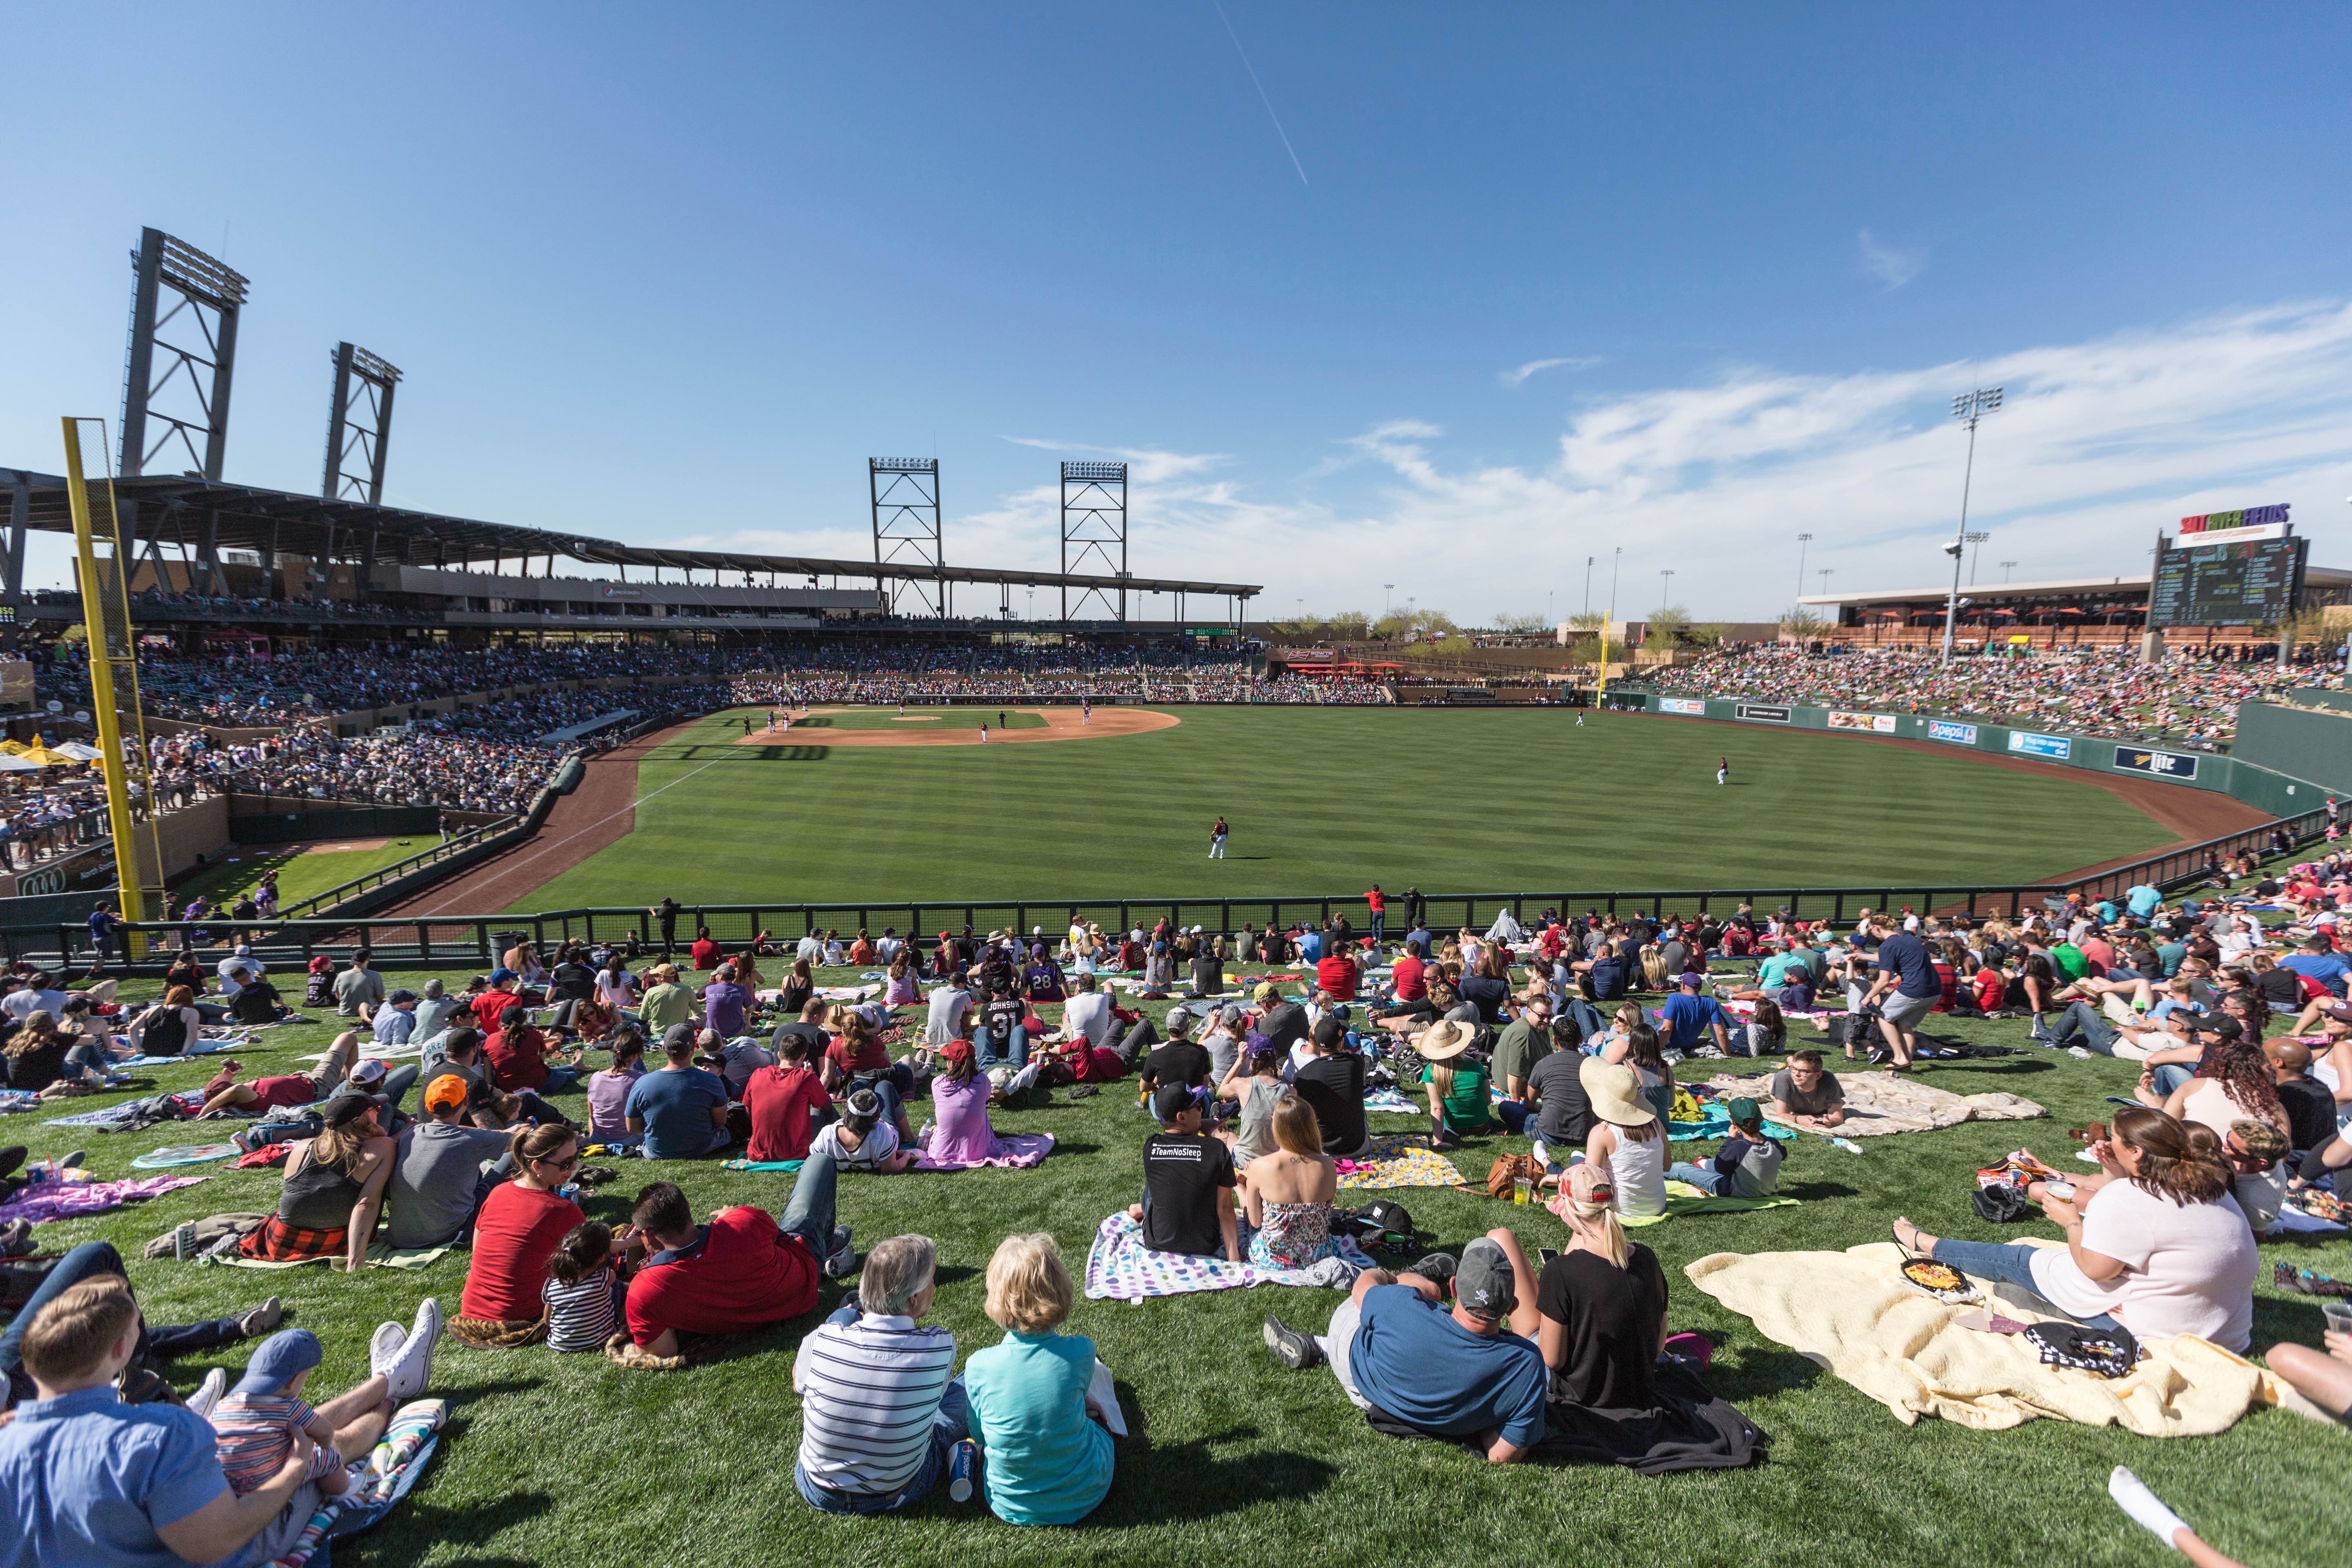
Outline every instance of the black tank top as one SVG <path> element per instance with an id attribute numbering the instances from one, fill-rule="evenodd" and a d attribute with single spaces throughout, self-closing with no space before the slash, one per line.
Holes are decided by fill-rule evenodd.
<path id="1" fill-rule="evenodd" d="M 361 1185 L 343 1171 L 312 1159 L 285 1179 L 278 1216 L 288 1225 L 318 1229 L 337 1229 L 345 1227 L 361 1195 Z"/>
<path id="2" fill-rule="evenodd" d="M 164 1008 L 151 1016 L 142 1037 L 143 1054 L 154 1056 L 176 1056 L 183 1053 L 187 1043 L 185 1023 L 180 1008 Z"/>

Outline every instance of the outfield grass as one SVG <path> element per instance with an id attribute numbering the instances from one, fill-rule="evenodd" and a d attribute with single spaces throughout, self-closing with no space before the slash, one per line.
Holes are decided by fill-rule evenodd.
<path id="1" fill-rule="evenodd" d="M 1882 1406 L 1753 1330 L 1684 1281 L 1682 1266 L 1717 1250 L 1832 1249 L 1881 1239 L 1897 1212 L 1937 1232 L 1982 1239 L 2055 1233 L 2042 1223 L 1994 1228 L 1972 1215 L 1972 1170 L 2022 1144 L 2063 1166 L 2073 1149 L 2061 1130 L 2105 1114 L 2102 1096 L 2129 1089 L 2132 1066 L 2031 1051 L 2016 1058 L 1927 1069 L 1927 1080 L 1962 1092 L 2003 1089 L 2041 1100 L 2053 1117 L 1865 1142 L 1858 1157 L 1808 1135 L 1790 1153 L 1782 1183 L 1800 1208 L 1678 1218 L 1638 1233 L 1667 1268 L 1674 1323 L 1716 1339 L 1714 1384 L 1775 1438 L 1769 1463 L 1748 1471 L 1649 1479 L 1593 1468 L 1489 1467 L 1446 1445 L 1398 1443 L 1370 1431 L 1325 1371 L 1287 1373 L 1260 1345 L 1265 1313 L 1319 1331 L 1340 1294 L 1270 1287 L 1125 1304 L 1080 1300 L 1070 1327 L 1093 1338 L 1116 1375 L 1134 1435 L 1118 1445 L 1117 1482 L 1102 1509 L 1076 1528 L 1020 1531 L 938 1495 L 899 1518 L 863 1521 L 819 1515 L 796 1499 L 790 1476 L 800 1431 L 790 1357 L 815 1315 L 736 1342 L 715 1362 L 676 1373 L 625 1373 L 595 1357 L 441 1348 L 433 1389 L 453 1401 L 453 1421 L 429 1477 L 383 1527 L 335 1553 L 339 1563 L 641 1567 L 649 1562 L 766 1568 L 783 1563 L 1009 1564 L 1523 1563 L 1592 1557 L 1626 1565 L 1978 1563 L 1998 1568 L 2152 1564 L 2164 1555 L 2105 1498 L 2108 1468 L 2127 1463 L 2219 1547 L 2256 1566 L 2324 1561 L 2352 1527 L 2343 1478 L 2352 1436 L 2269 1409 L 2211 1438 L 2162 1441 L 2049 1421 L 1987 1434 L 1933 1420 L 1906 1429 Z M 985 1260 L 1005 1233 L 1050 1230 L 1077 1273 L 1097 1222 L 1134 1197 L 1146 1118 L 1116 1092 L 1001 1115 L 1001 1130 L 1055 1132 L 1060 1150 L 1035 1171 L 845 1178 L 839 1205 L 864 1249 L 883 1236 L 918 1230 L 939 1240 L 943 1266 L 936 1315 L 967 1354 L 1000 1337 L 982 1313 Z M 184 1219 L 274 1205 L 277 1173 L 212 1166 L 213 1179 L 136 1208 L 41 1227 L 46 1250 L 102 1237 L 124 1250 L 143 1309 L 158 1322 L 217 1316 L 277 1291 L 327 1348 L 320 1389 L 344 1387 L 362 1372 L 368 1333 L 431 1291 L 453 1310 L 464 1279 L 462 1253 L 422 1273 L 244 1272 L 139 1258 L 141 1245 Z M 1547 1214 L 1447 1190 L 1400 1191 L 1429 1242 L 1450 1248 L 1498 1222 L 1536 1245 L 1560 1245 L 1564 1228 Z M 623 1181 L 586 1206 L 617 1223 L 641 1180 L 677 1178 L 701 1211 L 748 1201 L 780 1211 L 792 1178 L 625 1163 Z M 119 1177 L 142 1149 L 192 1141 L 186 1128 L 102 1139 L 17 1116 L 0 1133 L 52 1155 L 86 1143 L 99 1175 Z M 2254 1343 L 2319 1341 L 2318 1303 L 2259 1286 Z M 278 1030 L 247 1059 L 280 1071 L 331 1034 L 324 1026 Z M 2349 1275 L 2352 1245 L 2265 1245 L 2264 1258 Z M 2020 1045 L 2023 1024 L 1937 1023 L 1939 1035 Z M 1454 1160 L 1468 1176 L 1523 1141 L 1474 1140 Z M 173 1367 L 184 1392 L 213 1364 L 242 1365 L 236 1348 Z M 197 1060 L 155 1074 L 163 1089 L 193 1088 L 211 1069 Z"/>
<path id="2" fill-rule="evenodd" d="M 742 710 L 707 719 L 642 763 L 635 832 L 513 904 L 516 911 L 585 906 L 640 907 L 665 892 L 688 903 L 820 902 L 872 899 L 1257 897 L 1421 888 L 1426 891 L 1954 885 L 2027 882 L 2171 843 L 2166 829 L 2097 785 L 1819 732 L 1707 727 L 1598 712 L 1579 728 L 1567 709 L 1511 711 L 1194 707 L 1177 710 L 1178 726 L 1139 735 L 1000 748 L 829 749 L 818 731 L 770 745 L 740 745 Z M 1210 825 L 1222 814 L 1233 826 L 1226 860 L 1206 859 Z M 1727 753 L 1734 783 L 1718 789 L 1713 770 Z"/>

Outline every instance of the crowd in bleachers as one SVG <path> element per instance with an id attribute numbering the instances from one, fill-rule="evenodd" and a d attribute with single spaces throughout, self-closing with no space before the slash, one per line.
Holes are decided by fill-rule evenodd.
<path id="1" fill-rule="evenodd" d="M 2280 669 L 2274 661 L 2210 660 L 2196 650 L 2174 651 L 2158 666 L 2143 666 L 2133 649 L 2037 650 L 2021 657 L 1960 657 L 1945 665 L 1936 649 L 1887 649 L 1815 654 L 1795 645 L 1749 644 L 1717 650 L 1687 666 L 1649 673 L 1633 682 L 1679 694 L 1980 717 L 2117 739 L 2163 741 L 2216 750 L 2231 741 L 2239 702 L 2269 698 L 2342 674 L 2342 664 L 2304 663 Z"/>

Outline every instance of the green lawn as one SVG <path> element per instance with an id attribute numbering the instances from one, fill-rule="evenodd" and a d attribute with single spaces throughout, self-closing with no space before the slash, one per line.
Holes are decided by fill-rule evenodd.
<path id="1" fill-rule="evenodd" d="M 429 833 L 365 849 L 313 848 L 302 844 L 240 847 L 214 869 L 173 889 L 181 899 L 200 892 L 214 901 L 226 903 L 258 885 L 266 872 L 278 871 L 280 906 L 295 904 L 373 870 L 425 852 L 440 840 Z"/>
<path id="2" fill-rule="evenodd" d="M 1952 1089 L 2021 1091 L 2051 1108 L 2050 1121 L 1988 1124 L 1870 1142 L 1858 1157 L 1807 1136 L 1789 1156 L 1783 1188 L 1809 1201 L 1791 1210 L 1679 1218 L 1641 1232 L 1675 1284 L 1671 1321 L 1717 1339 L 1714 1383 L 1776 1439 L 1761 1468 L 1654 1479 L 1599 1468 L 1489 1468 L 1446 1445 L 1398 1443 L 1370 1431 L 1325 1372 L 1286 1373 L 1259 1343 L 1263 1314 L 1320 1330 L 1339 1294 L 1269 1288 L 1124 1304 L 1081 1301 L 1073 1321 L 1116 1372 L 1134 1435 L 1118 1445 L 1117 1484 L 1097 1514 L 1074 1529 L 1017 1531 L 939 1495 L 901 1517 L 860 1521 L 816 1514 L 794 1496 L 790 1474 L 800 1429 L 790 1359 L 812 1316 L 736 1342 L 716 1362 L 677 1373 L 625 1373 L 593 1357 L 442 1348 L 434 1378 L 454 1417 L 431 1474 L 380 1530 L 335 1552 L 339 1564 L 694 1565 L 759 1568 L 791 1563 L 1010 1564 L 1460 1563 L 1580 1560 L 1676 1568 L 1706 1563 L 2105 1568 L 2166 1559 L 2104 1496 L 2109 1468 L 2127 1463 L 2221 1548 L 2260 1568 L 2322 1562 L 2352 1528 L 2344 1476 L 2352 1437 L 2269 1409 L 2211 1439 L 2158 1441 L 2047 1420 L 1993 1434 L 1928 1420 L 1913 1428 L 1687 1286 L 1681 1266 L 1717 1250 L 1830 1249 L 1883 1238 L 1895 1213 L 1962 1237 L 2055 1234 L 2041 1223 L 1997 1229 L 1972 1216 L 1971 1172 L 2020 1144 L 2069 1164 L 2064 1128 L 2104 1114 L 2102 1096 L 2129 1089 L 2130 1065 L 2029 1054 L 1927 1075 Z M 1061 1150 L 1036 1171 L 845 1179 L 839 1202 L 861 1245 L 908 1230 L 935 1237 L 944 1263 L 937 1313 L 967 1353 L 1000 1337 L 982 1313 L 984 1264 L 997 1238 L 1014 1230 L 1051 1230 L 1076 1272 L 1097 1222 L 1135 1195 L 1145 1117 L 1116 1093 L 1003 1115 L 1003 1130 L 1055 1132 Z M 103 1237 L 124 1250 L 143 1308 L 158 1322 L 212 1317 L 276 1291 L 327 1346 L 318 1388 L 338 1390 L 363 1373 L 367 1335 L 432 1291 L 454 1310 L 465 1261 L 456 1254 L 425 1273 L 240 1272 L 139 1258 L 141 1245 L 184 1219 L 273 1205 L 277 1175 L 214 1166 L 214 1179 L 137 1208 L 41 1228 L 47 1249 Z M 1561 1245 L 1562 1227 L 1548 1215 L 1453 1191 L 1399 1192 L 1432 1243 L 1452 1248 L 1495 1223 L 1509 1223 L 1529 1245 Z M 100 1139 L 17 1116 L 0 1133 L 51 1155 L 85 1143 L 100 1175 L 119 1177 L 142 1149 L 192 1141 L 186 1128 Z M 689 1164 L 664 1167 L 704 1210 L 747 1201 L 780 1210 L 791 1180 Z M 2260 1288 L 2255 1343 L 2319 1341 L 2317 1303 Z M 2264 1258 L 2352 1275 L 2352 1245 L 2265 1246 Z M 282 1030 L 247 1058 L 278 1071 L 330 1034 L 324 1026 Z M 635 1165 L 590 1212 L 616 1222 L 651 1167 Z M 1936 1032 L 2019 1045 L 2023 1024 L 1946 1024 Z M 174 1384 L 191 1390 L 211 1364 L 242 1365 L 235 1349 L 176 1363 Z M 1455 1160 L 1471 1175 L 1517 1141 L 1475 1140 Z M 154 1075 L 165 1089 L 194 1087 L 210 1069 L 195 1061 Z"/>
<path id="3" fill-rule="evenodd" d="M 514 904 L 514 910 L 646 904 L 665 892 L 690 904 L 907 899 L 1075 899 L 1356 894 L 1370 885 L 1430 891 L 1955 885 L 2029 881 L 2170 843 L 2160 826 L 2096 785 L 1820 732 L 1719 728 L 1596 713 L 1579 728 L 1569 710 L 1494 711 L 1199 708 L 1177 709 L 1178 727 L 1133 736 L 1000 748 L 826 748 L 818 731 L 787 744 L 740 746 L 740 714 L 708 719 L 642 763 L 635 831 Z M 1222 814 L 1233 826 L 1227 860 L 1206 859 L 1210 826 Z M 1734 783 L 1718 789 L 1713 770 L 1727 752 Z"/>

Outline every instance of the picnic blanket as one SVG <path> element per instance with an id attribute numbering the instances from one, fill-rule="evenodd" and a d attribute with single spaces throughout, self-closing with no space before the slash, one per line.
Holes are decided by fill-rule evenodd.
<path id="1" fill-rule="evenodd" d="M 143 1170 L 159 1169 L 208 1163 L 241 1154 L 243 1151 L 232 1142 L 205 1144 L 162 1147 L 141 1154 L 131 1162 L 132 1168 Z"/>
<path id="2" fill-rule="evenodd" d="M 37 1091 L 0 1089 L 0 1114 L 31 1110 L 44 1103 Z"/>
<path id="3" fill-rule="evenodd" d="M 22 1189 L 0 1208 L 0 1224 L 24 1218 L 36 1225 L 61 1218 L 75 1217 L 109 1211 L 131 1202 L 142 1201 L 205 1181 L 205 1177 L 159 1176 L 112 1182 L 45 1182 Z"/>
<path id="4" fill-rule="evenodd" d="M 116 1124 L 131 1122 L 140 1119 L 142 1111 L 142 1101 L 122 1102 L 98 1110 L 47 1120 L 42 1125 L 56 1126 L 85 1126 L 116 1131 Z M 192 1092 L 164 1097 L 177 1101 L 185 1115 L 193 1115 L 204 1106 L 204 1096 Z"/>
<path id="5" fill-rule="evenodd" d="M 1946 1128 L 1965 1122 L 2039 1119 L 2048 1116 L 2045 1107 L 2017 1096 L 1997 1092 L 1964 1096 L 1906 1077 L 1880 1072 L 1837 1075 L 1845 1099 L 1847 1117 L 1835 1132 L 1856 1139 Z M 1756 1083 L 1719 1076 L 1711 1086 L 1752 1094 Z"/>
<path id="6" fill-rule="evenodd" d="M 376 1242 L 369 1247 L 366 1257 L 366 1267 L 412 1270 L 426 1268 L 454 1249 L 448 1246 L 425 1248 L 394 1249 L 386 1242 Z M 343 1256 L 340 1250 L 333 1254 L 291 1260 L 263 1260 L 246 1258 L 233 1251 L 225 1255 L 199 1254 L 197 1263 L 260 1270 L 285 1270 L 333 1260 L 340 1261 Z"/>
<path id="7" fill-rule="evenodd" d="M 1886 1407 L 1906 1426 L 1929 1415 L 1980 1430 L 2004 1430 L 2040 1416 L 2119 1426 L 2147 1436 L 2201 1436 L 2224 1431 L 2254 1405 L 2279 1402 L 2279 1384 L 2252 1364 L 2194 1335 L 2142 1340 L 2148 1355 L 2129 1376 L 2112 1380 L 2086 1372 L 2043 1364 L 2024 1336 L 1992 1334 L 1954 1326 L 1968 1309 L 1941 1303 L 1909 1288 L 1897 1272 L 1904 1255 L 1894 1244 L 1881 1241 L 1836 1251 L 1708 1255 L 1684 1269 L 1698 1289 L 1750 1320 L 1764 1336 L 1798 1351 Z M 2050 1317 L 2024 1304 L 2015 1287 L 1988 1288 L 1988 1294 L 2001 1294 L 2000 1313 L 2030 1323 Z"/>
<path id="8" fill-rule="evenodd" d="M 802 1160 L 772 1162 L 757 1162 L 740 1157 L 723 1162 L 722 1168 L 732 1171 L 761 1173 L 792 1173 L 799 1171 L 805 1162 Z"/>
<path id="9" fill-rule="evenodd" d="M 1796 1205 L 1798 1199 L 1781 1195 L 1756 1198 L 1708 1194 L 1701 1189 L 1680 1181 L 1669 1180 L 1664 1184 L 1667 1199 L 1667 1208 L 1660 1215 L 1640 1217 L 1619 1215 L 1621 1224 L 1629 1227 L 1649 1226 L 1679 1215 L 1709 1213 L 1740 1212 Z M 1564 1220 L 1564 1198 L 1556 1198 L 1546 1206 Z"/>
<path id="10" fill-rule="evenodd" d="M 997 1134 L 996 1145 L 998 1152 L 989 1159 L 976 1162 L 937 1162 L 925 1152 L 910 1169 L 919 1172 L 957 1172 L 985 1167 L 1008 1168 L 1033 1168 L 1052 1152 L 1056 1142 L 1052 1133 L 1035 1134 Z"/>
<path id="11" fill-rule="evenodd" d="M 1727 1112 L 1720 1103 L 1701 1102 L 1702 1117 L 1699 1121 L 1670 1121 L 1667 1125 L 1671 1141 L 1678 1142 L 1717 1141 L 1730 1137 L 1730 1123 Z M 1798 1135 L 1795 1130 L 1766 1119 L 1762 1129 L 1769 1137 L 1784 1142 L 1793 1142 Z"/>
<path id="12" fill-rule="evenodd" d="M 1284 1270 L 1190 1255 L 1154 1251 L 1142 1246 L 1141 1226 L 1122 1210 L 1106 1218 L 1098 1227 L 1085 1267 L 1085 1294 L 1090 1299 L 1110 1299 L 1136 1302 L 1154 1297 L 1265 1285 L 1348 1289 L 1360 1270 L 1375 1265 L 1351 1240 L 1337 1240 L 1338 1255 L 1303 1269 Z"/>
<path id="13" fill-rule="evenodd" d="M 1364 1106 L 1368 1112 L 1396 1114 L 1426 1114 L 1426 1105 L 1417 1106 L 1397 1088 L 1384 1086 L 1368 1090 L 1364 1097 Z"/>
<path id="14" fill-rule="evenodd" d="M 174 1065 L 192 1058 L 225 1053 L 235 1049 L 253 1047 L 257 1042 L 242 1038 L 226 1038 L 218 1040 L 202 1040 L 189 1046 L 178 1055 L 140 1055 L 115 1060 L 108 1064 L 110 1071 Z"/>
<path id="15" fill-rule="evenodd" d="M 1372 1138 L 1370 1159 L 1360 1161 L 1341 1161 L 1338 1186 L 1362 1190 L 1410 1187 L 1454 1187 L 1465 1185 L 1465 1177 L 1452 1163 L 1411 1134 L 1384 1134 Z"/>

